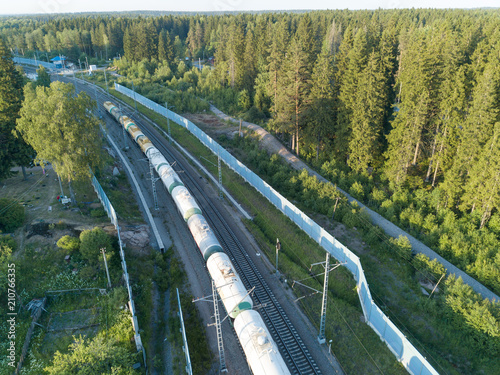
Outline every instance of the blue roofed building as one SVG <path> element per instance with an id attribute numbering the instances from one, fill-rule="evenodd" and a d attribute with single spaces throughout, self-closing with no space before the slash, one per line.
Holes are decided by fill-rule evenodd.
<path id="1" fill-rule="evenodd" d="M 55 68 L 59 69 L 65 67 L 66 59 L 66 58 L 67 57 L 59 55 L 61 56 L 57 56 L 51 59 L 50 61 L 54 64 Z"/>

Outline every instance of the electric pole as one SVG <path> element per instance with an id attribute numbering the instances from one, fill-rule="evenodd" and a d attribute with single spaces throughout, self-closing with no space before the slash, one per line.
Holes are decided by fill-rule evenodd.
<path id="1" fill-rule="evenodd" d="M 276 273 L 279 274 L 278 265 L 278 255 L 281 248 L 281 244 L 278 238 L 277 237 L 276 246 Z"/>
<path id="2" fill-rule="evenodd" d="M 109 273 L 108 267 L 107 263 L 106 254 L 105 248 L 101 248 L 101 253 L 102 251 L 105 266 L 108 282 L 108 288 L 111 288 L 111 283 Z"/>

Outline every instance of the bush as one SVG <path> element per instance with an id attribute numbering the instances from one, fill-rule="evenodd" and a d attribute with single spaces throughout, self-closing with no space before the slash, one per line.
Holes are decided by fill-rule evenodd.
<path id="1" fill-rule="evenodd" d="M 0 200 L 0 230 L 7 233 L 12 232 L 16 229 L 23 225 L 25 217 L 24 207 L 20 205 L 16 202 L 9 199 L 4 198 Z"/>
<path id="2" fill-rule="evenodd" d="M 77 238 L 67 235 L 66 235 L 62 237 L 57 241 L 57 246 L 62 249 L 67 250 L 70 252 L 72 252 L 79 249 L 80 245 L 80 240 Z"/>
<path id="3" fill-rule="evenodd" d="M 357 181 L 355 181 L 351 186 L 349 190 L 349 193 L 355 198 L 359 200 L 363 200 L 364 196 L 364 190 L 362 185 Z"/>
<path id="4" fill-rule="evenodd" d="M 101 249 L 101 248 L 105 248 L 107 250 L 107 254 L 111 254 L 112 250 L 111 239 L 100 227 L 96 227 L 91 230 L 84 230 L 80 235 L 80 251 L 83 257 L 94 263 L 97 262 Z"/>
<path id="5" fill-rule="evenodd" d="M 266 117 L 265 113 L 254 106 L 252 106 L 242 117 L 245 121 L 252 122 L 256 122 L 260 120 L 264 120 Z"/>
<path id="6" fill-rule="evenodd" d="M 14 251 L 17 247 L 17 245 L 15 239 L 9 235 L 0 235 L 0 247 L 5 246 L 9 248 Z"/>
<path id="7" fill-rule="evenodd" d="M 91 209 L 90 216 L 92 217 L 99 218 L 97 217 L 102 217 L 106 216 L 106 213 L 104 209 L 100 208 L 92 210 Z"/>
<path id="8" fill-rule="evenodd" d="M 409 240 L 406 236 L 400 235 L 397 239 L 395 238 L 390 238 L 390 240 L 389 240 L 392 245 L 396 250 L 400 256 L 407 260 L 411 259 L 412 252 L 412 248 Z"/>
<path id="9" fill-rule="evenodd" d="M 429 257 L 421 253 L 419 253 L 414 257 L 413 262 L 415 266 L 419 271 L 423 277 L 428 278 L 430 277 L 433 281 L 437 282 L 439 279 L 446 271 L 445 267 L 441 263 L 435 259 L 431 261 Z"/>

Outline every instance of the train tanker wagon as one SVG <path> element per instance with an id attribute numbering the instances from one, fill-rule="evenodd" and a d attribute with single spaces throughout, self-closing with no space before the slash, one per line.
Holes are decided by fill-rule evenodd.
<path id="1" fill-rule="evenodd" d="M 110 102 L 105 102 L 104 106 L 132 137 L 156 169 L 164 185 L 171 195 L 181 215 L 187 223 L 191 233 L 199 249 L 207 264 L 208 269 L 226 310 L 230 317 L 234 319 L 234 327 L 247 359 L 249 365 L 254 375 L 291 375 L 285 364 L 261 317 L 256 311 L 252 310 L 253 302 L 245 288 L 231 261 L 225 253 L 203 215 L 197 203 L 174 170 L 159 151 L 142 132 L 138 126 L 128 116 L 122 116 L 119 110 Z"/>
<path id="2" fill-rule="evenodd" d="M 154 147 L 149 149 L 148 149 L 146 154 L 148 158 L 157 172 L 161 179 L 163 184 L 166 188 L 170 195 L 173 189 L 178 186 L 184 186 L 176 172 L 173 169 L 162 154 Z"/>
<path id="3" fill-rule="evenodd" d="M 246 356 L 249 365 L 254 375 L 291 375 L 275 343 L 265 325 L 259 313 L 253 310 L 246 310 L 239 313 L 234 320 L 234 328 Z"/>
<path id="4" fill-rule="evenodd" d="M 115 106 L 112 102 L 107 101 L 103 104 L 105 108 L 112 116 L 113 116 L 118 123 L 122 123 L 120 121 L 120 117 L 122 117 L 122 115 L 120 109 Z"/>
<path id="5" fill-rule="evenodd" d="M 202 212 L 198 205 L 196 201 L 192 196 L 189 191 L 185 186 L 176 186 L 172 191 L 171 195 L 180 213 L 186 222 L 188 221 L 191 216 L 197 214 L 201 214 Z"/>
<path id="6" fill-rule="evenodd" d="M 234 269 L 234 267 L 229 258 L 224 252 L 217 252 L 209 257 L 207 264 L 208 270 L 214 282 L 222 302 L 229 316 L 234 319 L 242 311 L 250 309 L 253 307 L 253 302 L 242 282 L 241 279 Z"/>

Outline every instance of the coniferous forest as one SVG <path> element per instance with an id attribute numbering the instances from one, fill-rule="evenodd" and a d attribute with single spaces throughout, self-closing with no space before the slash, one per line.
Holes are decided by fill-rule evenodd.
<path id="1" fill-rule="evenodd" d="M 86 62 L 112 65 L 143 94 L 160 103 L 175 103 L 175 112 L 194 112 L 208 109 L 207 100 L 227 113 L 261 124 L 278 137 L 292 150 L 337 185 L 416 237 L 498 294 L 500 287 L 500 10 L 449 10 L 408 9 L 398 10 L 355 11 L 339 10 L 302 13 L 247 13 L 182 15 L 142 14 L 42 16 L 0 18 L 0 34 L 14 53 L 43 61 L 62 53 L 77 65 Z M 481 332 L 496 339 L 488 350 L 498 355 L 500 331 L 497 308 L 487 305 L 493 320 L 489 323 L 476 316 Z M 199 59 L 205 64 L 201 71 L 192 64 Z M 468 309 L 463 303 L 457 309 Z"/>

